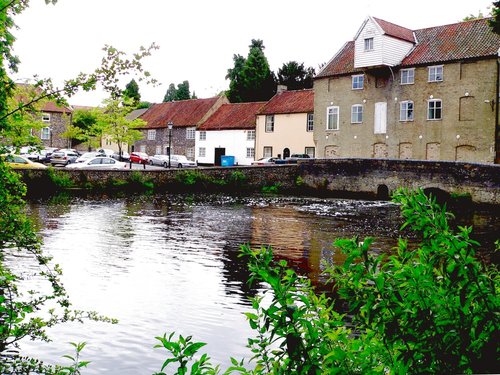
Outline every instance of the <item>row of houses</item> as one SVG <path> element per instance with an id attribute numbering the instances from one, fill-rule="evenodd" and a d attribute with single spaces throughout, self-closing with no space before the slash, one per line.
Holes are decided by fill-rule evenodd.
<path id="1" fill-rule="evenodd" d="M 148 124 L 143 128 L 144 138 L 130 146 L 130 151 L 141 151 L 150 154 L 182 154 L 203 164 L 219 164 L 221 155 L 233 155 L 238 164 L 247 165 L 262 157 L 286 157 L 294 153 L 304 153 L 321 158 L 349 157 L 448 160 L 494 163 L 500 161 L 500 131 L 498 123 L 500 37 L 492 32 L 486 18 L 417 30 L 413 30 L 373 17 L 367 17 L 352 41 L 347 42 L 320 71 L 316 76 L 312 90 L 288 91 L 284 87 L 278 88 L 276 95 L 267 102 L 231 104 L 224 96 L 156 104 L 138 116 Z"/>

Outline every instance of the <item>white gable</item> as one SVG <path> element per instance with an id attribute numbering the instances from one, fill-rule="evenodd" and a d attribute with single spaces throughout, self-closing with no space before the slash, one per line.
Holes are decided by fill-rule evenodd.
<path id="1" fill-rule="evenodd" d="M 398 65 L 407 54 L 413 47 L 413 43 L 392 37 L 384 33 L 384 31 L 373 18 L 369 17 L 363 24 L 355 37 L 355 50 L 354 67 L 358 68 L 379 66 L 383 65 L 390 66 Z M 366 48 L 372 46 L 371 50 Z"/>

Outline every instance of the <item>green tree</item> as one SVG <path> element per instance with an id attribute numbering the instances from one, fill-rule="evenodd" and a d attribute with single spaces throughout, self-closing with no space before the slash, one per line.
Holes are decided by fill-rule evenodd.
<path id="1" fill-rule="evenodd" d="M 135 79 L 132 79 L 126 86 L 124 91 L 123 92 L 123 96 L 125 100 L 130 101 L 133 106 L 137 106 L 140 102 L 141 96 L 139 92 L 139 87 Z"/>
<path id="2" fill-rule="evenodd" d="M 103 129 L 98 123 L 99 109 L 94 108 L 92 109 L 78 109 L 73 112 L 73 122 L 62 135 L 72 139 L 75 139 L 86 144 L 89 151 L 93 148 L 97 147 L 100 145 Z"/>
<path id="3" fill-rule="evenodd" d="M 492 28 L 493 32 L 500 35 L 500 1 L 494 1 L 493 4 L 491 11 L 492 18 L 493 19 L 489 20 L 489 24 Z"/>
<path id="4" fill-rule="evenodd" d="M 174 83 L 170 83 L 169 87 L 168 88 L 164 97 L 163 102 L 170 102 L 175 100 L 176 98 L 176 94 L 177 90 Z"/>
<path id="5" fill-rule="evenodd" d="M 315 73 L 314 68 L 310 67 L 306 69 L 303 63 L 299 64 L 299 63 L 295 61 L 291 61 L 287 63 L 284 63 L 282 67 L 278 70 L 277 77 L 277 82 L 278 84 L 287 86 L 287 89 L 292 90 L 309 89 L 313 87 L 313 80 Z"/>
<path id="6" fill-rule="evenodd" d="M 163 102 L 178 101 L 183 100 L 187 100 L 192 98 L 190 92 L 189 83 L 190 82 L 186 80 L 181 83 L 177 85 L 177 87 L 172 83 L 170 84 L 164 97 Z"/>
<path id="7" fill-rule="evenodd" d="M 126 117 L 134 107 L 123 105 L 121 101 L 114 99 L 108 99 L 104 101 L 105 106 L 101 113 L 98 116 L 97 124 L 102 130 L 102 134 L 108 137 L 113 142 L 117 143 L 119 151 L 119 155 L 122 155 L 124 145 L 133 143 L 143 138 L 142 132 L 137 129 L 147 125 L 142 119 L 129 120 Z"/>
<path id="8" fill-rule="evenodd" d="M 230 79 L 229 91 L 227 95 L 230 101 L 235 102 L 244 102 L 265 101 L 270 99 L 274 94 L 276 90 L 276 82 L 274 74 L 270 69 L 268 61 L 264 53 L 265 48 L 262 40 L 257 40 L 253 39 L 249 51 L 247 58 L 245 59 L 239 55 L 233 55 L 234 67 L 227 72 L 226 79 Z"/>

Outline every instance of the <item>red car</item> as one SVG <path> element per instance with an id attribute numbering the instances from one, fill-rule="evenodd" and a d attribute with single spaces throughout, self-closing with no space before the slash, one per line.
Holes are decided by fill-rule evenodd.
<path id="1" fill-rule="evenodd" d="M 149 156 L 145 153 L 141 152 L 132 152 L 130 155 L 130 161 L 134 163 L 147 164 L 149 160 Z"/>

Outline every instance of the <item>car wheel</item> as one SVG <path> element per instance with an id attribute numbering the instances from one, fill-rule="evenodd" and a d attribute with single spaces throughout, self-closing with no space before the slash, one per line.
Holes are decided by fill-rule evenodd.
<path id="1" fill-rule="evenodd" d="M 150 159 L 149 163 L 152 167 L 153 164 L 153 161 L 151 160 Z"/>
<path id="2" fill-rule="evenodd" d="M 166 162 L 164 162 L 163 165 L 164 168 L 168 168 L 168 163 Z"/>
<path id="3" fill-rule="evenodd" d="M 182 165 L 182 164 L 179 163 L 177 167 L 180 168 L 184 167 Z"/>

